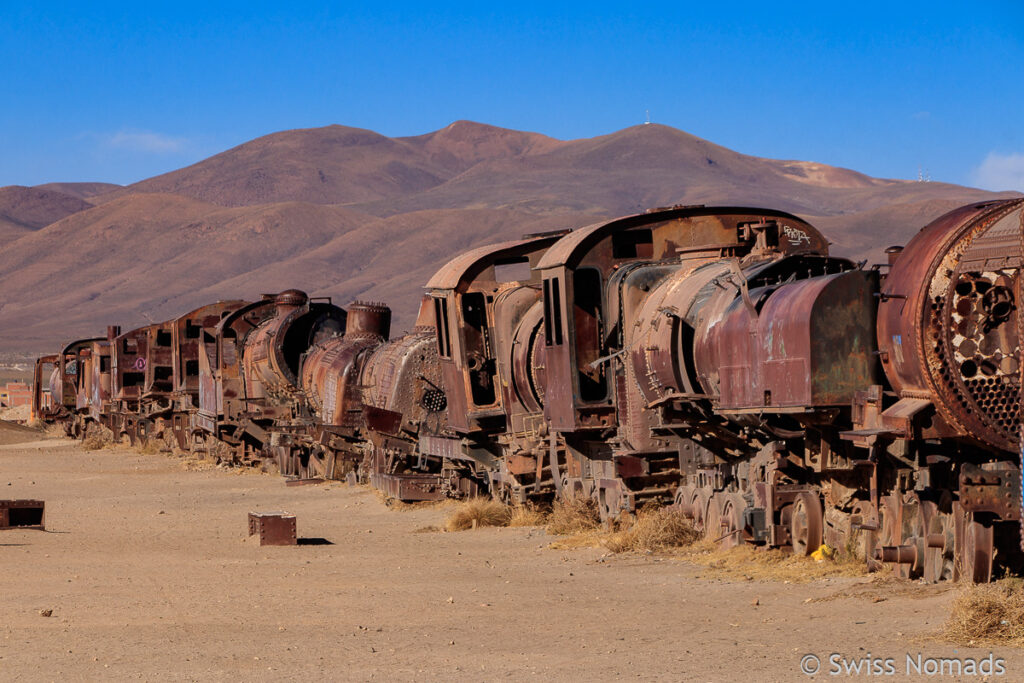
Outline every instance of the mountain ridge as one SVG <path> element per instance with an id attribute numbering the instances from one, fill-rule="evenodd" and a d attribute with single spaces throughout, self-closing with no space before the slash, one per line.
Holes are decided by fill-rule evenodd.
<path id="1" fill-rule="evenodd" d="M 91 335 L 111 323 L 126 329 L 172 316 L 213 299 L 257 297 L 263 291 L 297 286 L 314 295 L 331 295 L 343 306 L 356 297 L 387 301 L 394 309 L 396 330 L 412 321 L 426 280 L 434 270 L 460 251 L 536 231 L 574 227 L 659 206 L 686 204 L 763 206 L 793 212 L 818 226 L 833 243 L 833 253 L 882 262 L 884 247 L 904 242 L 927 222 L 958 204 L 1018 194 L 990 192 L 949 184 L 875 178 L 853 170 L 807 161 L 768 159 L 747 155 L 667 126 L 646 123 L 597 137 L 566 140 L 469 121 L 458 121 L 423 135 L 391 138 L 366 129 L 338 125 L 276 132 L 250 140 L 186 167 L 124 186 L 95 183 L 52 183 L 32 188 L 0 187 L 0 292 L 0 350 L 45 351 L 68 339 Z"/>

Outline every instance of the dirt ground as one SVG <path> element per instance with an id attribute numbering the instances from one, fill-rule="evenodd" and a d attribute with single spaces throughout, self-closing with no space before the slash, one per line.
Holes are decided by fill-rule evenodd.
<path id="1" fill-rule="evenodd" d="M 600 549 L 551 550 L 552 538 L 540 529 L 482 529 L 457 533 L 423 531 L 444 521 L 445 508 L 388 510 L 370 490 L 335 484 L 287 488 L 277 476 L 216 470 L 188 471 L 176 457 L 140 454 L 121 448 L 85 452 L 69 441 L 50 439 L 0 446 L 0 498 L 44 498 L 48 531 L 11 530 L 0 533 L 0 680 L 309 680 L 494 680 L 498 679 L 771 681 L 808 680 L 799 667 L 806 654 L 820 657 L 819 679 L 831 679 L 829 656 L 894 658 L 895 680 L 905 679 L 907 654 L 929 658 L 1004 658 L 1005 680 L 1024 680 L 1024 650 L 961 648 L 928 638 L 944 621 L 953 591 L 932 589 L 885 591 L 855 579 L 827 579 L 805 584 L 723 578 L 679 559 L 653 556 L 608 556 Z M 299 538 L 326 540 L 293 547 L 261 547 L 246 539 L 248 511 L 286 510 L 297 515 Z"/>

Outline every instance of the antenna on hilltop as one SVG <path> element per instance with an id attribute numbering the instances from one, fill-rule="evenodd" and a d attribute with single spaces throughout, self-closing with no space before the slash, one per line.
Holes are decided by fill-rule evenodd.
<path id="1" fill-rule="evenodd" d="M 918 169 L 918 175 L 917 182 L 931 182 L 930 172 L 926 169 L 922 170 L 922 168 L 919 164 Z"/>
<path id="2" fill-rule="evenodd" d="M 648 125 L 651 123 L 650 116 L 650 112 L 648 108 L 646 111 L 646 119 L 644 123 L 644 125 Z"/>

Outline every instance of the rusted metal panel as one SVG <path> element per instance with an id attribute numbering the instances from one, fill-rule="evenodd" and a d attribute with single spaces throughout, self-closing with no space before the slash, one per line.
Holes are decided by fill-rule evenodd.
<path id="1" fill-rule="evenodd" d="M 419 438 L 419 448 L 423 453 L 443 458 L 456 459 L 462 459 L 462 439 L 456 438 L 445 437 L 429 434 L 421 434 Z"/>
<path id="2" fill-rule="evenodd" d="M 402 413 L 374 407 L 375 406 L 364 405 L 363 409 L 368 429 L 386 434 L 398 434 L 404 421 L 404 417 Z"/>
<path id="3" fill-rule="evenodd" d="M 764 379 L 763 399 L 775 406 L 809 406 L 850 405 L 854 392 L 877 382 L 874 370 L 876 364 L 874 319 L 876 303 L 877 275 L 870 271 L 855 271 L 815 278 L 782 287 L 769 298 L 760 312 L 758 330 Z"/>
<path id="4" fill-rule="evenodd" d="M 443 479 L 438 475 L 415 474 L 386 474 L 376 473 L 371 475 L 370 484 L 388 496 L 403 501 L 423 501 L 442 500 L 446 497 Z"/>
<path id="5" fill-rule="evenodd" d="M 30 529 L 45 530 L 45 502 L 40 500 L 17 499 L 15 500 L 0 500 L 0 530 L 11 529 Z"/>
<path id="6" fill-rule="evenodd" d="M 697 333 L 695 360 L 707 394 L 718 395 L 721 410 L 806 410 L 816 406 L 849 405 L 856 391 L 875 383 L 874 315 L 877 275 L 871 271 L 849 270 L 842 273 L 808 278 L 788 284 L 757 287 L 745 292 L 743 286 L 734 292 L 724 291 L 717 296 L 730 302 L 718 316 L 710 315 Z M 721 303 L 711 306 L 713 311 L 721 309 Z M 776 268 L 781 272 L 787 271 L 781 264 Z M 837 268 L 848 267 L 837 261 Z"/>
<path id="7" fill-rule="evenodd" d="M 522 406 L 525 412 L 534 414 L 542 412 L 546 386 L 546 348 L 544 344 L 543 315 L 543 302 L 537 299 L 525 313 L 517 316 L 518 322 L 511 340 L 511 366 L 507 373 L 512 378 L 506 389 L 511 392 L 508 400 L 516 399 Z"/>
<path id="8" fill-rule="evenodd" d="M 453 258 L 434 274 L 424 287 L 429 290 L 456 290 L 468 279 L 474 279 L 491 268 L 490 281 L 496 281 L 493 272 L 496 256 L 504 258 L 513 257 L 520 252 L 531 252 L 539 238 L 510 241 L 489 245 L 465 252 Z M 538 240 L 552 242 L 553 238 L 547 237 Z"/>
<path id="9" fill-rule="evenodd" d="M 368 408 L 377 409 L 402 416 L 397 425 L 390 424 L 389 419 L 380 425 L 386 433 L 396 434 L 403 424 L 414 433 L 417 426 L 429 420 L 436 429 L 446 418 L 448 405 L 439 368 L 435 334 L 432 327 L 419 326 L 412 332 L 377 348 L 367 361 L 361 375 L 364 405 Z"/>
<path id="10" fill-rule="evenodd" d="M 710 248 L 717 250 L 735 248 L 745 251 L 753 245 L 752 235 L 736 230 L 739 224 L 755 225 L 774 221 L 773 239 L 784 253 L 828 253 L 828 242 L 815 228 L 793 215 L 768 209 L 741 207 L 710 207 L 696 206 L 657 210 L 588 226 L 574 230 L 549 251 L 536 267 L 542 271 L 560 266 L 574 267 L 596 258 L 609 261 L 638 258 L 652 260 L 675 257 L 680 254 Z M 650 251 L 644 255 L 643 250 L 629 249 L 629 245 L 620 244 L 619 254 L 632 252 L 631 256 L 616 256 L 615 244 L 609 238 L 616 234 L 649 227 L 660 234 L 652 235 Z"/>
<path id="11" fill-rule="evenodd" d="M 173 374 L 172 391 L 183 394 L 195 394 L 199 389 L 199 361 L 200 347 L 203 333 L 212 334 L 219 323 L 229 314 L 245 306 L 246 302 L 241 300 L 217 301 L 216 302 L 196 309 L 176 318 L 172 322 Z"/>
<path id="12" fill-rule="evenodd" d="M 708 284 L 731 272 L 727 264 L 696 260 L 683 265 L 647 295 L 639 309 L 632 314 L 632 325 L 627 317 L 624 321 L 624 346 L 628 351 L 634 378 L 647 406 L 654 406 L 674 397 L 699 398 L 704 392 L 695 373 L 692 350 L 698 319 L 693 311 L 701 307 L 701 292 L 719 287 Z"/>
<path id="13" fill-rule="evenodd" d="M 303 353 L 319 342 L 341 334 L 345 325 L 346 313 L 334 305 L 312 303 L 304 292 L 289 289 L 275 297 L 275 314 L 250 333 L 245 341 L 242 359 L 245 384 L 245 395 L 248 400 L 288 400 L 298 390 L 300 361 Z"/>
<path id="14" fill-rule="evenodd" d="M 59 382 L 59 358 L 57 354 L 38 357 L 34 367 L 30 416 L 30 420 L 40 420 L 53 419 L 60 407 L 59 401 L 55 401 L 50 387 L 54 377 L 58 377 L 57 385 Z"/>
<path id="15" fill-rule="evenodd" d="M 509 296 L 519 297 L 525 302 L 537 293 L 528 289 L 538 283 L 538 276 L 534 269 L 546 250 L 561 237 L 560 233 L 483 247 L 454 258 L 427 283 L 427 290 L 435 300 L 435 323 L 445 391 L 450 405 L 449 426 L 462 433 L 496 433 L 505 428 L 512 406 L 505 405 L 511 380 L 507 357 L 499 359 L 500 349 L 506 349 L 510 339 L 504 336 L 514 332 L 517 320 L 507 319 L 496 325 L 496 314 L 507 316 L 515 308 L 520 316 L 528 306 L 509 306 Z"/>
<path id="16" fill-rule="evenodd" d="M 151 325 L 124 332 L 112 341 L 112 392 L 114 400 L 133 402 L 138 400 L 146 380 L 146 373 Z"/>
<path id="17" fill-rule="evenodd" d="M 191 419 L 197 429 L 210 434 L 216 434 L 218 420 L 235 419 L 246 410 L 241 363 L 244 343 L 251 331 L 273 316 L 276 310 L 274 295 L 264 295 L 261 300 L 250 303 L 232 312 L 218 323 L 210 337 L 203 335 L 199 339 L 200 384 L 198 412 Z"/>
<path id="18" fill-rule="evenodd" d="M 367 354 L 373 349 L 384 343 L 390 324 L 390 309 L 384 306 L 357 303 L 350 306 L 344 336 L 332 338 L 319 343 L 308 351 L 302 363 L 300 385 L 304 394 L 323 425 L 357 427 L 362 424 L 362 388 L 360 384 L 360 373 Z"/>
<path id="19" fill-rule="evenodd" d="M 959 481 L 960 503 L 964 509 L 973 512 L 991 512 L 1006 520 L 1021 520 L 1021 507 L 1020 498 L 1022 482 L 1020 469 L 1011 463 L 1001 462 L 999 463 L 987 463 L 980 466 L 965 462 L 961 468 Z"/>
<path id="20" fill-rule="evenodd" d="M 295 516 L 282 512 L 250 512 L 248 516 L 249 536 L 258 535 L 261 546 L 271 545 L 276 546 L 297 545 L 296 520 Z"/>

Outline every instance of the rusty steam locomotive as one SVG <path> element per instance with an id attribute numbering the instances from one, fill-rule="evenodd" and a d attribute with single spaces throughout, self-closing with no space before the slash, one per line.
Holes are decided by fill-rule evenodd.
<path id="1" fill-rule="evenodd" d="M 697 206 L 659 209 L 570 231 L 534 235 L 457 255 L 430 280 L 413 331 L 391 340 L 389 308 L 359 301 L 344 309 L 292 289 L 254 302 L 220 301 L 163 323 L 74 342 L 36 364 L 34 414 L 81 436 L 100 426 L 131 442 L 152 440 L 234 462 L 271 464 L 291 478 L 360 479 L 403 501 L 486 494 L 512 503 L 580 495 L 593 499 L 606 519 L 630 513 L 650 500 L 677 506 L 708 537 L 725 544 L 751 543 L 808 554 L 825 542 L 907 577 L 987 582 L 997 570 L 1021 570 L 1021 327 L 1023 199 L 966 205 L 925 226 L 905 248 L 889 248 L 889 263 L 868 267 L 828 255 L 828 242 L 812 225 L 790 214 L 766 209 Z"/>

